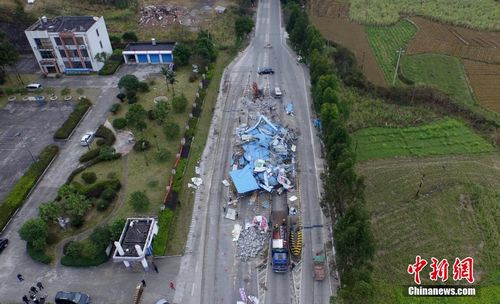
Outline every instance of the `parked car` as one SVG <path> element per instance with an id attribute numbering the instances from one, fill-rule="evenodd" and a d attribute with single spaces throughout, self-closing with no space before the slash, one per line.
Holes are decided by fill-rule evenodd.
<path id="1" fill-rule="evenodd" d="M 4 249 L 8 247 L 9 241 L 8 239 L 0 239 L 0 253 L 2 253 Z"/>
<path id="2" fill-rule="evenodd" d="M 42 85 L 38 83 L 31 83 L 26 86 L 26 89 L 32 91 L 37 90 L 42 88 Z"/>
<path id="3" fill-rule="evenodd" d="M 90 296 L 86 294 L 78 292 L 70 292 L 58 291 L 55 298 L 55 304 L 90 304 Z"/>
<path id="4" fill-rule="evenodd" d="M 272 45 L 269 43 L 268 43 L 264 45 L 264 48 L 272 48 Z"/>
<path id="5" fill-rule="evenodd" d="M 259 68 L 257 72 L 258 72 L 259 75 L 266 74 L 274 74 L 274 70 L 273 69 L 268 67 L 263 67 L 265 68 Z"/>
<path id="6" fill-rule="evenodd" d="M 87 131 L 81 139 L 80 144 L 83 146 L 89 146 L 92 142 L 95 136 L 95 133 L 90 131 L 88 133 Z"/>

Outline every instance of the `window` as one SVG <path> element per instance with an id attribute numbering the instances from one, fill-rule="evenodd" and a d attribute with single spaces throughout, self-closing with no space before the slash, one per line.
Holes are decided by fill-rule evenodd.
<path id="1" fill-rule="evenodd" d="M 82 62 L 80 61 L 72 61 L 73 68 L 83 68 Z"/>
<path id="2" fill-rule="evenodd" d="M 66 54 L 64 50 L 62 49 L 60 50 L 59 51 L 60 55 L 62 58 L 66 58 Z"/>
<path id="3" fill-rule="evenodd" d="M 90 61 L 86 61 L 85 62 L 84 61 L 86 68 L 91 69 L 92 69 L 92 65 Z"/>
<path id="4" fill-rule="evenodd" d="M 65 68 L 73 68 L 70 66 L 70 62 L 68 61 L 64 61 L 64 64 Z"/>
<path id="5" fill-rule="evenodd" d="M 62 45 L 61 39 L 59 37 L 55 37 L 54 40 L 57 45 Z"/>
<path id="6" fill-rule="evenodd" d="M 96 29 L 96 33 L 99 38 L 99 33 L 98 29 Z"/>
<path id="7" fill-rule="evenodd" d="M 76 37 L 76 41 L 78 45 L 83 45 L 85 44 L 84 41 L 83 37 Z"/>
<path id="8" fill-rule="evenodd" d="M 82 49 L 80 50 L 82 57 L 89 57 L 88 52 L 86 49 Z"/>
<path id="9" fill-rule="evenodd" d="M 40 51 L 40 53 L 41 57 L 45 59 L 54 58 L 54 56 L 52 52 L 50 51 Z"/>
<path id="10" fill-rule="evenodd" d="M 63 41 L 65 45 L 74 45 L 74 42 L 72 38 L 63 38 Z"/>
<path id="11" fill-rule="evenodd" d="M 34 40 L 37 47 L 37 48 L 41 48 L 42 45 L 41 40 L 42 39 L 36 38 Z"/>
<path id="12" fill-rule="evenodd" d="M 103 49 L 103 45 L 101 41 L 99 41 L 101 49 Z"/>

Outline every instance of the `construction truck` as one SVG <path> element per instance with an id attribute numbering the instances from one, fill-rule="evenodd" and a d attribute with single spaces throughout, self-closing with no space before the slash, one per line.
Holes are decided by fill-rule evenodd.
<path id="1" fill-rule="evenodd" d="M 272 226 L 271 246 L 272 258 L 273 272 L 280 273 L 285 273 L 288 271 L 289 261 L 288 238 L 288 221 L 287 219 L 288 215 L 286 210 L 273 210 L 271 214 Z"/>
<path id="2" fill-rule="evenodd" d="M 313 257 L 314 275 L 314 280 L 319 281 L 323 281 L 325 277 L 325 261 L 326 259 L 324 253 L 321 251 L 316 253 L 317 254 Z"/>

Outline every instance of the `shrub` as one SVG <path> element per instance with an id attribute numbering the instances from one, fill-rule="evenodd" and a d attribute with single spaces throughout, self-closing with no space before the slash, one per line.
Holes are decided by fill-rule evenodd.
<path id="1" fill-rule="evenodd" d="M 39 250 L 41 251 L 45 250 L 47 244 L 46 242 L 48 234 L 48 227 L 47 223 L 40 218 L 31 218 L 24 223 L 22 227 L 18 231 L 21 238 L 23 240 L 30 244 L 35 250 Z"/>
<path id="2" fill-rule="evenodd" d="M 80 242 L 71 242 L 67 247 L 66 251 L 66 255 L 61 258 L 61 264 L 66 266 L 79 267 L 84 267 L 97 266 L 106 262 L 108 258 L 103 250 L 100 248 L 93 242 L 89 240 L 85 240 Z"/>
<path id="3" fill-rule="evenodd" d="M 172 140 L 172 139 L 176 139 L 180 133 L 180 128 L 178 124 L 171 122 L 169 123 L 167 123 L 163 129 L 165 135 L 167 139 Z"/>
<path id="4" fill-rule="evenodd" d="M 96 145 L 100 147 L 106 144 L 106 141 L 102 138 L 98 138 L 96 141 Z"/>
<path id="5" fill-rule="evenodd" d="M 82 98 L 84 99 L 80 99 L 74 110 L 60 128 L 56 131 L 54 135 L 54 139 L 64 139 L 68 138 L 71 133 L 78 124 L 92 104 L 88 99 Z"/>
<path id="6" fill-rule="evenodd" d="M 145 151 L 150 148 L 151 145 L 149 141 L 142 139 L 137 141 L 136 142 L 133 147 L 134 151 L 140 152 Z"/>
<path id="7" fill-rule="evenodd" d="M 61 91 L 61 95 L 66 96 L 66 95 L 70 95 L 71 93 L 71 89 L 67 87 L 63 88 Z"/>
<path id="8" fill-rule="evenodd" d="M 121 182 L 117 179 L 111 179 L 109 180 L 101 181 L 93 184 L 82 191 L 85 196 L 89 198 L 96 198 L 100 197 L 105 190 L 109 188 L 115 190 L 115 191 L 119 191 L 121 187 Z"/>
<path id="9" fill-rule="evenodd" d="M 123 32 L 122 38 L 124 42 L 137 42 L 138 40 L 138 38 L 135 32 L 131 31 L 129 31 L 124 33 Z"/>
<path id="10" fill-rule="evenodd" d="M 155 111 L 153 110 L 149 110 L 147 113 L 149 121 L 150 120 L 156 120 L 157 116 Z"/>
<path id="11" fill-rule="evenodd" d="M 173 182 L 172 190 L 179 193 L 182 188 L 182 185 L 183 175 L 187 162 L 187 160 L 183 158 L 178 162 L 178 164 L 175 170 L 177 170 L 176 171 Z"/>
<path id="12" fill-rule="evenodd" d="M 86 152 L 84 154 L 80 156 L 79 161 L 82 163 L 84 163 L 93 159 L 94 159 L 99 156 L 100 151 L 99 147 L 98 149 L 93 149 Z"/>
<path id="13" fill-rule="evenodd" d="M 117 192 L 115 189 L 111 188 L 107 188 L 101 193 L 100 198 L 105 200 L 109 202 L 110 202 L 114 200 L 117 194 Z"/>
<path id="14" fill-rule="evenodd" d="M 45 251 L 36 249 L 31 245 L 28 242 L 27 244 L 27 252 L 30 257 L 34 260 L 41 263 L 46 264 L 50 264 L 52 260 L 52 257 L 46 254 Z"/>
<path id="15" fill-rule="evenodd" d="M 90 184 L 94 183 L 97 179 L 97 177 L 95 173 L 93 172 L 83 172 L 81 176 L 85 183 Z"/>
<path id="16" fill-rule="evenodd" d="M 114 114 L 116 114 L 119 110 L 121 106 L 121 104 L 120 103 L 116 103 L 111 106 L 109 111 L 113 113 Z"/>
<path id="17" fill-rule="evenodd" d="M 124 218 L 119 218 L 117 219 L 116 219 L 111 223 L 109 227 L 110 231 L 110 237 L 112 241 L 118 241 L 124 228 L 126 221 Z"/>
<path id="18" fill-rule="evenodd" d="M 150 91 L 148 83 L 144 81 L 140 81 L 142 82 L 139 82 L 138 89 L 139 92 L 148 92 Z"/>
<path id="19" fill-rule="evenodd" d="M 126 96 L 127 98 L 128 104 L 133 104 L 137 102 L 137 96 L 135 91 L 129 91 L 131 92 L 127 92 Z"/>
<path id="20" fill-rule="evenodd" d="M 120 78 L 119 83 L 118 81 L 118 86 L 120 89 L 124 89 L 127 93 L 131 92 L 135 92 L 138 90 L 140 83 L 138 79 L 135 75 L 129 74 L 127 74 Z"/>
<path id="21" fill-rule="evenodd" d="M 108 161 L 116 159 L 120 157 L 121 155 L 122 154 L 115 153 L 115 149 L 107 145 L 105 145 L 100 148 L 99 159 L 104 161 Z"/>
<path id="22" fill-rule="evenodd" d="M 103 199 L 99 199 L 97 202 L 96 206 L 98 211 L 103 211 L 107 210 L 107 209 L 111 203 L 110 201 Z"/>
<path id="23" fill-rule="evenodd" d="M 182 94 L 172 98 L 172 106 L 173 110 L 177 113 L 182 113 L 186 109 L 188 101 L 184 94 Z"/>
<path id="24" fill-rule="evenodd" d="M 197 73 L 192 72 L 189 77 L 189 82 L 192 82 L 190 83 L 197 81 L 199 78 Z"/>
<path id="25" fill-rule="evenodd" d="M 124 118 L 117 118 L 113 120 L 112 125 L 114 128 L 119 130 L 124 129 L 127 125 L 127 120 Z"/>
<path id="26" fill-rule="evenodd" d="M 133 208 L 136 212 L 143 212 L 148 210 L 149 208 L 150 203 L 149 199 L 145 193 L 140 191 L 137 191 L 132 193 L 130 198 L 129 199 L 129 204 L 131 204 Z"/>
<path id="27" fill-rule="evenodd" d="M 116 139 L 116 138 L 113 132 L 109 129 L 103 125 L 100 125 L 96 132 L 95 136 L 103 138 L 105 141 L 106 145 L 111 146 L 113 145 Z"/>
<path id="28" fill-rule="evenodd" d="M 157 235 L 153 242 L 154 255 L 159 256 L 163 255 L 165 253 L 168 242 L 168 238 L 170 235 L 170 231 L 174 218 L 174 212 L 170 209 L 166 209 L 161 211 L 158 217 L 159 230 Z"/>
<path id="29" fill-rule="evenodd" d="M 167 150 L 163 148 L 160 149 L 160 150 L 156 152 L 155 157 L 158 162 L 165 162 L 171 159 L 171 153 Z"/>
<path id="30" fill-rule="evenodd" d="M 40 177 L 52 160 L 57 154 L 59 150 L 58 146 L 54 145 L 49 145 L 41 152 L 38 158 L 38 161 L 31 165 L 24 175 L 17 182 L 12 189 L 4 199 L 0 205 L 0 230 L 2 230 L 16 210 L 22 206 L 28 194 L 34 186 Z"/>

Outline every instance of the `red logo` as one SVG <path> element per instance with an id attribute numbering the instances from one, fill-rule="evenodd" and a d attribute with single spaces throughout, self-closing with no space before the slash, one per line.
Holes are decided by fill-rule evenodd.
<path id="1" fill-rule="evenodd" d="M 459 281 L 465 278 L 469 283 L 473 283 L 474 282 L 473 271 L 473 258 L 471 257 L 467 257 L 461 260 L 457 258 L 456 257 L 455 262 L 453 265 L 453 280 L 458 281 Z"/>
<path id="2" fill-rule="evenodd" d="M 474 262 L 472 257 L 467 257 L 463 259 L 456 258 L 453 267 L 453 280 L 458 281 L 465 279 L 470 283 L 474 283 L 473 268 L 473 262 Z M 449 264 L 446 258 L 440 261 L 439 259 L 432 257 L 430 266 L 431 270 L 429 274 L 430 280 L 435 281 L 441 280 L 441 282 L 446 282 L 448 279 L 448 272 Z M 407 269 L 407 273 L 414 275 L 414 282 L 419 285 L 421 284 L 420 273 L 425 267 L 428 263 L 427 260 L 421 258 L 421 256 L 417 255 L 414 264 L 409 264 Z"/>
<path id="3" fill-rule="evenodd" d="M 420 285 L 421 281 L 420 280 L 420 271 L 427 265 L 427 261 L 423 259 L 418 255 L 416 257 L 415 264 L 410 264 L 408 267 L 407 272 L 410 274 L 414 274 L 414 279 L 415 283 Z"/>

